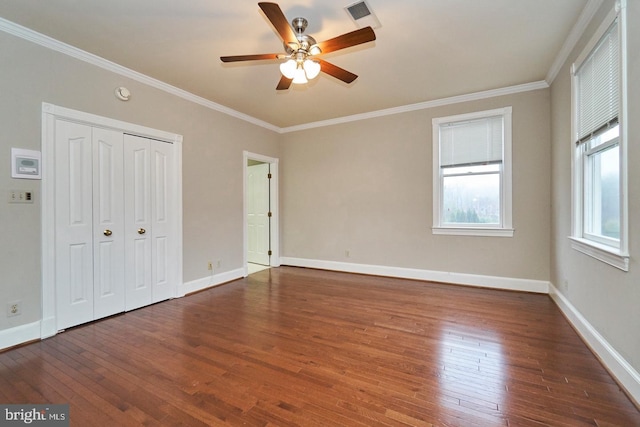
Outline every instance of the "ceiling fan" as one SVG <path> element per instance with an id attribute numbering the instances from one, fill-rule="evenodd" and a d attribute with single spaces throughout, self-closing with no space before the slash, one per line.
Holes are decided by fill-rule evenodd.
<path id="1" fill-rule="evenodd" d="M 281 38 L 286 52 L 285 54 L 264 54 L 229 56 L 220 56 L 221 62 L 238 62 L 242 61 L 288 59 L 280 65 L 281 78 L 276 88 L 278 90 L 287 90 L 292 83 L 307 83 L 309 79 L 315 78 L 321 71 L 346 83 L 352 83 L 358 76 L 325 60 L 318 58 L 320 54 L 325 54 L 372 41 L 376 39 L 375 33 L 371 27 L 362 28 L 319 43 L 312 37 L 303 33 L 308 24 L 306 19 L 299 17 L 292 20 L 291 27 L 280 7 L 276 3 L 260 2 L 258 4 Z"/>

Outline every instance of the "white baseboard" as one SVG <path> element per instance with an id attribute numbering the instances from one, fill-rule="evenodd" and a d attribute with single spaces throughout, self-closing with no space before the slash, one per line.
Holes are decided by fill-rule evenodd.
<path id="1" fill-rule="evenodd" d="M 202 290 L 235 280 L 246 276 L 245 268 L 240 268 L 219 274 L 215 274 L 203 278 L 183 283 L 181 290 L 181 295 L 184 295 Z"/>
<path id="2" fill-rule="evenodd" d="M 34 340 L 39 340 L 41 337 L 41 321 L 18 326 L 0 331 L 0 350 Z"/>
<path id="3" fill-rule="evenodd" d="M 638 407 L 640 407 L 640 375 L 590 323 L 586 319 L 556 287 L 551 284 L 549 293 L 551 297 L 581 337 L 602 362 L 607 369 Z"/>
<path id="4" fill-rule="evenodd" d="M 363 274 L 429 281 L 508 290 L 548 294 L 550 282 L 546 281 L 490 276 L 434 271 L 418 269 L 338 262 L 288 257 L 281 257 L 280 264 L 286 265 Z"/>

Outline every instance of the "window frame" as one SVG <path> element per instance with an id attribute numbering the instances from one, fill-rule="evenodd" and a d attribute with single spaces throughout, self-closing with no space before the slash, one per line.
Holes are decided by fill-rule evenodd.
<path id="1" fill-rule="evenodd" d="M 627 91 L 626 28 L 626 3 L 616 2 L 615 8 L 611 10 L 571 67 L 571 141 L 572 157 L 572 222 L 570 240 L 571 247 L 575 250 L 624 271 L 629 271 L 628 230 L 627 162 L 626 126 L 627 104 L 626 95 Z M 594 50 L 616 21 L 618 26 L 619 58 L 619 99 L 618 116 L 619 136 L 613 140 L 593 148 L 588 148 L 589 141 L 577 143 L 578 111 L 577 72 L 585 61 L 590 58 Z M 601 152 L 615 145 L 619 148 L 619 161 L 620 239 L 608 241 L 600 236 L 590 234 L 585 219 L 587 215 L 586 206 L 588 202 L 585 190 L 591 188 L 587 180 L 592 177 L 587 169 L 590 156 L 595 152 Z M 591 141 L 603 133 L 595 131 Z"/>
<path id="2" fill-rule="evenodd" d="M 432 119 L 433 185 L 433 220 L 432 233 L 439 235 L 454 235 L 500 237 L 513 237 L 514 231 L 512 223 L 512 106 L 501 108 Z M 500 220 L 498 224 L 479 224 L 465 225 L 461 224 L 451 225 L 445 223 L 442 213 L 443 201 L 443 187 L 444 177 L 441 166 L 440 145 L 440 129 L 442 125 L 487 118 L 501 115 L 503 122 L 502 160 L 499 173 L 500 179 Z"/>

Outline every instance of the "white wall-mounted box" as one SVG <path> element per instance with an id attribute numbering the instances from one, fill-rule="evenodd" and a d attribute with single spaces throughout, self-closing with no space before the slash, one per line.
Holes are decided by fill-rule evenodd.
<path id="1" fill-rule="evenodd" d="M 11 164 L 12 178 L 33 179 L 41 179 L 41 152 L 39 151 L 16 148 L 11 148 Z"/>

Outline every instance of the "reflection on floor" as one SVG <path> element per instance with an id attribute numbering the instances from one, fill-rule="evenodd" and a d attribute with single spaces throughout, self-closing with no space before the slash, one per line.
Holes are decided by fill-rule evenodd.
<path id="1" fill-rule="evenodd" d="M 269 269 L 270 267 L 265 265 L 250 263 L 248 263 L 248 273 L 249 275 L 266 269 Z"/>

